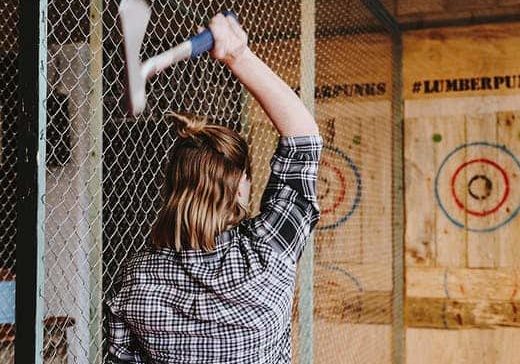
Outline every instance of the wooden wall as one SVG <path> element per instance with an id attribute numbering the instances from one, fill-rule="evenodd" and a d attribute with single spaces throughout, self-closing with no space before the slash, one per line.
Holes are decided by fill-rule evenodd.
<path id="1" fill-rule="evenodd" d="M 520 14 L 520 0 L 410 0 L 395 0 L 393 8 L 390 6 L 387 7 L 402 25 L 406 26 L 413 23 L 420 27 L 424 27 L 425 24 L 439 22 L 449 22 L 456 21 L 468 25 L 487 20 L 488 21 L 494 17 L 508 17 L 511 19 Z"/>
<path id="2" fill-rule="evenodd" d="M 406 248 L 406 283 L 407 363 L 515 363 L 520 354 L 520 315 L 517 308 L 520 304 L 518 289 L 520 275 L 520 219 L 518 215 L 520 203 L 520 23 L 428 30 L 406 33 L 404 39 L 405 152 Z"/>
<path id="3" fill-rule="evenodd" d="M 404 38 L 405 154 L 406 214 L 405 248 L 406 282 L 406 354 L 408 363 L 513 363 L 520 351 L 515 344 L 520 338 L 518 284 L 520 257 L 518 208 L 519 204 L 520 100 L 520 25 L 507 24 L 410 32 Z M 390 53 L 388 39 L 374 35 L 369 39 L 329 38 L 317 40 L 316 115 L 327 147 L 323 155 L 318 186 L 323 217 L 316 235 L 315 326 L 315 355 L 317 363 L 389 363 L 391 356 L 392 243 L 391 238 L 391 147 L 392 143 L 390 69 L 384 55 Z M 276 135 L 258 106 L 251 102 L 247 120 L 253 159 L 253 210 L 257 210 L 259 197 L 268 176 L 267 166 L 276 141 Z M 299 83 L 298 42 L 256 45 L 260 55 L 297 90 Z M 353 96 L 345 92 L 347 84 L 373 84 L 385 83 L 385 92 Z M 354 203 L 358 175 L 361 182 L 361 198 Z M 272 48 L 280 50 L 284 57 L 270 57 Z M 347 215 L 347 219 L 339 224 L 337 219 Z"/>

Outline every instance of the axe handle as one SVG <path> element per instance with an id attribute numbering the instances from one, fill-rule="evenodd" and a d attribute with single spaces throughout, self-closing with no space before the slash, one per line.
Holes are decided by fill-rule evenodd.
<path id="1" fill-rule="evenodd" d="M 214 39 L 212 34 L 209 29 L 205 29 L 202 33 L 192 36 L 189 40 L 191 43 L 192 49 L 191 53 L 190 58 L 195 59 L 203 53 L 209 51 L 213 48 L 214 43 Z M 237 19 L 236 13 L 228 10 L 223 12 L 223 16 L 231 16 Z"/>
<path id="2" fill-rule="evenodd" d="M 142 65 L 142 73 L 146 80 L 147 79 L 169 67 L 173 64 L 180 61 L 188 59 L 194 59 L 198 57 L 203 53 L 212 50 L 214 43 L 214 39 L 210 29 L 206 29 L 201 33 L 191 37 L 186 41 L 160 54 L 146 60 Z M 234 12 L 230 11 L 226 11 L 222 13 L 226 16 L 230 15 L 237 18 Z"/>
<path id="3" fill-rule="evenodd" d="M 147 79 L 161 72 L 165 69 L 169 67 L 173 64 L 183 60 L 189 59 L 192 53 L 192 49 L 190 41 L 188 40 L 166 51 L 148 59 L 142 63 L 141 72 L 144 78 Z"/>

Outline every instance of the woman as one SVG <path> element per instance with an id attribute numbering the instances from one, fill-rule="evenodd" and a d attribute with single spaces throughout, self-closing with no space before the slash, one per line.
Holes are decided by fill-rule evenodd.
<path id="1" fill-rule="evenodd" d="M 198 123 L 179 116 L 174 117 L 179 137 L 174 146 L 166 174 L 164 204 L 152 229 L 151 245 L 133 257 L 123 268 L 121 289 L 107 302 L 109 327 L 109 353 L 119 361 L 135 363 L 291 363 L 291 308 L 294 294 L 296 265 L 307 240 L 319 217 L 316 195 L 317 171 L 322 142 L 314 119 L 293 91 L 248 49 L 246 34 L 234 18 L 218 14 L 208 24 L 216 40 L 211 56 L 224 63 L 259 102 L 280 134 L 279 144 L 271 161 L 271 176 L 262 198 L 260 215 L 246 219 L 246 206 L 249 193 L 248 145 L 240 135 L 224 127 Z"/>

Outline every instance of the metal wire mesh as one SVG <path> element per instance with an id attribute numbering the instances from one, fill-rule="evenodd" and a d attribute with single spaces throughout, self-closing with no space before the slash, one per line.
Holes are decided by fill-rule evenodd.
<path id="1" fill-rule="evenodd" d="M 393 242 L 392 233 L 392 216 L 394 212 L 392 177 L 394 165 L 392 151 L 399 134 L 394 131 L 393 117 L 393 75 L 392 36 L 361 1 L 348 2 L 317 2 L 317 25 L 316 56 L 316 116 L 326 143 L 321 162 L 318 189 L 321 195 L 322 218 L 316 236 L 315 271 L 315 319 L 314 332 L 315 362 L 325 363 L 336 362 L 339 358 L 346 363 L 387 363 L 392 361 L 392 302 L 394 293 L 392 279 Z"/>
<path id="2" fill-rule="evenodd" d="M 18 53 L 17 26 L 18 22 L 17 1 L 0 2 L 0 140 L 0 363 L 9 363 L 14 357 L 14 285 L 15 263 L 15 248 L 17 213 L 16 208 L 17 191 L 16 186 L 17 137 L 16 126 L 18 114 L 18 89 L 17 84 L 18 70 L 17 57 Z"/>
<path id="3" fill-rule="evenodd" d="M 252 161 L 252 184 L 251 214 L 258 212 L 260 197 L 269 175 L 269 161 L 275 147 L 277 135 L 259 106 L 224 66 L 204 56 L 197 60 L 178 63 L 149 82 L 147 110 L 138 118 L 125 118 L 122 104 L 123 46 L 117 16 L 118 2 L 97 0 L 48 0 L 47 194 L 46 199 L 45 289 L 44 296 L 47 337 L 44 346 L 45 359 L 57 363 L 108 363 L 103 332 L 102 299 L 117 283 L 115 279 L 122 262 L 146 243 L 150 227 L 159 209 L 162 166 L 176 135 L 162 117 L 166 110 L 208 116 L 209 120 L 239 130 L 248 139 Z M 365 2 L 357 0 L 345 2 L 318 0 L 316 4 L 315 54 L 314 93 L 316 115 L 325 144 L 320 170 L 319 189 L 322 217 L 315 236 L 314 317 L 310 326 L 300 327 L 298 307 L 294 308 L 294 362 L 391 363 L 392 348 L 393 250 L 392 220 L 395 194 L 392 179 L 395 163 L 391 155 L 400 137 L 394 124 L 392 35 L 372 14 Z M 225 8 L 234 10 L 249 35 L 251 48 L 297 92 L 301 92 L 302 5 L 299 0 L 263 1 L 230 0 L 222 1 L 198 0 L 164 1 L 154 0 L 152 4 L 152 15 L 143 46 L 142 57 L 146 58 L 168 49 L 194 33 L 197 26 Z M 1 89 L 2 159 L 0 223 L 7 228 L 1 230 L 0 265 L 13 267 L 14 237 L 14 195 L 13 174 L 15 139 L 13 104 L 5 101 L 14 96 L 16 87 Z M 12 83 L 16 77 L 14 43 L 2 34 L 0 45 L 10 51 L 3 52 L 7 67 L 0 68 L 0 74 Z M 313 335 L 314 358 L 298 357 L 301 335 Z M 14 28 L 16 11 L 8 7 L 0 21 L 6 28 Z"/>

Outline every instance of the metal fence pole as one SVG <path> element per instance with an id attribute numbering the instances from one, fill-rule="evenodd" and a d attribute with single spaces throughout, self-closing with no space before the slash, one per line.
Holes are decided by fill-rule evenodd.
<path id="1" fill-rule="evenodd" d="M 302 364 L 309 364 L 313 363 L 313 346 L 314 342 L 313 333 L 313 311 L 314 305 L 313 301 L 314 261 L 314 234 L 312 234 L 308 242 L 300 262 L 300 271 L 299 280 L 300 286 L 299 315 L 299 362 Z M 313 116 L 315 113 L 314 100 L 315 78 L 315 0 L 301 0 L 301 21 L 300 76 L 300 81 L 301 97 L 304 103 Z"/>
<path id="2" fill-rule="evenodd" d="M 91 91 L 89 100 L 91 113 L 87 129 L 91 137 L 91 142 L 89 146 L 89 159 L 88 164 L 89 172 L 88 189 L 87 193 L 89 199 L 88 216 L 91 239 L 91 245 L 88 257 L 90 272 L 89 282 L 90 296 L 90 313 L 89 328 L 90 332 L 89 363 L 98 364 L 102 362 L 102 276 L 103 272 L 102 255 L 103 248 L 102 243 L 102 151 L 103 109 L 103 24 L 102 20 L 103 0 L 91 0 L 90 7 L 90 35 L 89 42 L 90 50 L 89 71 Z"/>
<path id="3" fill-rule="evenodd" d="M 45 238 L 45 156 L 46 134 L 46 111 L 44 103 L 46 98 L 47 42 L 46 38 L 47 0 L 39 1 L 19 1 L 19 65 L 20 117 L 18 121 L 17 143 L 18 147 L 17 176 L 17 189 L 18 193 L 17 208 L 18 213 L 16 243 L 16 322 L 15 363 L 19 364 L 42 363 L 43 339 L 43 301 L 44 265 L 43 259 Z"/>
<path id="4" fill-rule="evenodd" d="M 403 363 L 405 358 L 404 297 L 404 253 L 403 249 L 404 243 L 404 184 L 403 165 L 404 161 L 403 146 L 403 113 L 402 84 L 402 33 L 398 23 L 379 0 L 363 0 L 364 4 L 389 32 L 392 40 L 392 117 L 393 121 L 392 128 L 392 219 L 392 245 L 393 256 L 392 270 L 393 284 L 392 307 L 392 363 L 397 364 Z"/>
<path id="5" fill-rule="evenodd" d="M 393 264 L 393 291 L 392 314 L 393 329 L 392 342 L 393 364 L 400 364 L 405 362 L 405 347 L 404 306 L 405 292 L 404 279 L 404 223 L 405 219 L 404 208 L 404 145 L 402 83 L 402 38 L 400 33 L 393 35 L 392 51 L 393 53 L 393 72 L 392 76 L 393 86 L 393 124 L 392 169 L 392 191 L 393 195 L 392 218 Z"/>

